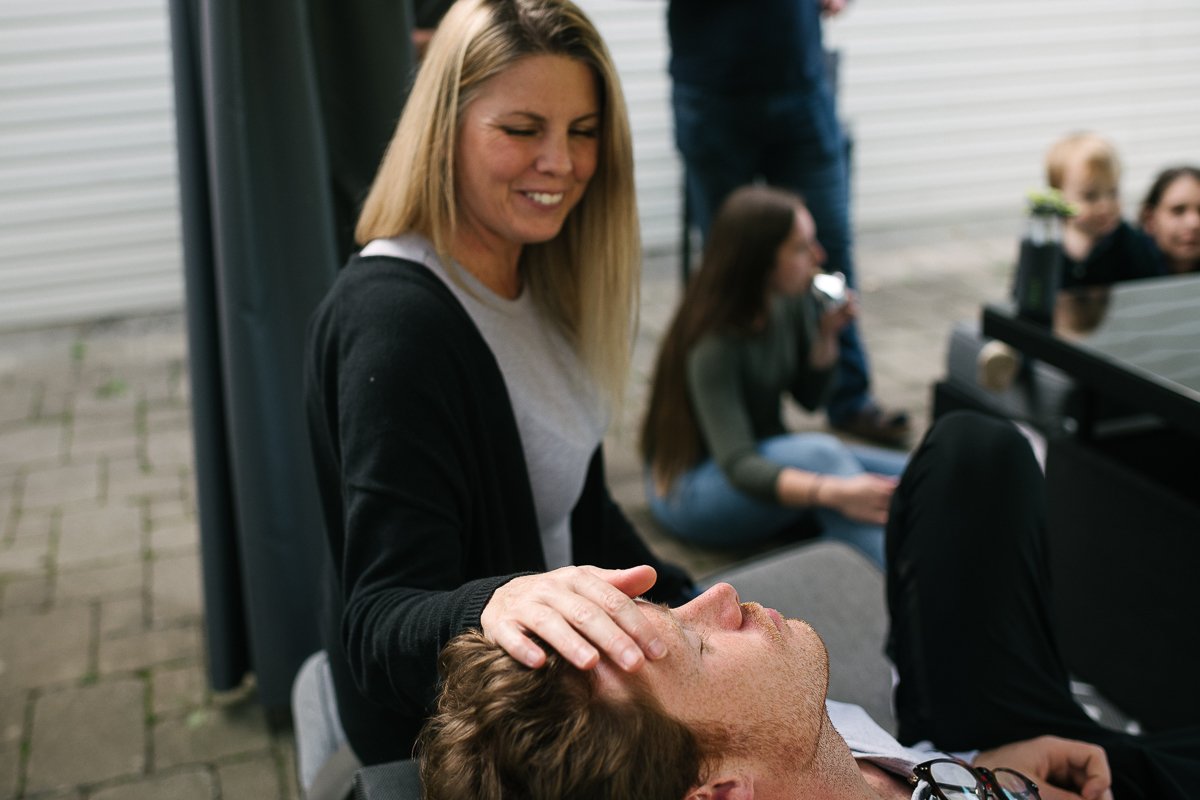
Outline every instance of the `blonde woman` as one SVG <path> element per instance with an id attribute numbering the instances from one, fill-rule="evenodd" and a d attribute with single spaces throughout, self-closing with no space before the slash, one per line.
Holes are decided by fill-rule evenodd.
<path id="1" fill-rule="evenodd" d="M 336 576 L 327 643 L 341 718 L 352 748 L 364 764 L 406 757 L 434 694 L 438 648 L 459 632 L 476 627 L 529 667 L 543 665 L 549 647 L 580 668 L 592 668 L 603 655 L 633 672 L 666 649 L 630 598 L 651 590 L 661 600 L 683 599 L 693 588 L 685 573 L 655 560 L 608 495 L 600 446 L 611 406 L 622 394 L 637 298 L 639 246 L 629 126 L 615 70 L 596 29 L 569 0 L 463 0 L 451 9 L 434 36 L 356 228 L 363 250 L 348 263 L 311 323 L 308 397 L 311 433 Z"/>

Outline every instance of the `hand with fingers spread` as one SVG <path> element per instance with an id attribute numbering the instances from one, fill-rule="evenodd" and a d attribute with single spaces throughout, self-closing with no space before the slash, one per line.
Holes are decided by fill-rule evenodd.
<path id="1" fill-rule="evenodd" d="M 980 753 L 975 760 L 975 765 L 989 767 L 1008 767 L 1024 774 L 1039 784 L 1039 792 L 1044 800 L 1062 800 L 1083 798 L 1083 800 L 1112 800 L 1111 772 L 1105 751 L 1097 745 L 1053 736 L 1042 736 L 1034 739 L 1018 742 Z"/>
<path id="2" fill-rule="evenodd" d="M 497 589 L 481 614 L 482 632 L 517 660 L 533 669 L 545 663 L 545 653 L 529 636 L 534 634 L 580 669 L 590 669 L 600 661 L 601 652 L 628 672 L 637 671 L 647 658 L 656 659 L 666 656 L 666 647 L 632 599 L 648 591 L 657 578 L 654 568 L 644 565 L 629 569 L 611 570 L 588 566 L 562 568 L 546 573 L 515 578 Z"/>

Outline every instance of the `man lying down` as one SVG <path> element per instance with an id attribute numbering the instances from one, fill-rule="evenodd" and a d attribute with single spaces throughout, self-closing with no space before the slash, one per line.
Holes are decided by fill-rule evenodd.
<path id="1" fill-rule="evenodd" d="M 734 587 L 721 582 L 676 610 L 633 599 L 666 646 L 668 654 L 629 673 L 605 658 L 592 670 L 580 670 L 550 650 L 541 668 L 526 668 L 477 631 L 461 634 L 443 649 L 439 706 L 417 742 L 422 783 L 427 799 L 696 798 L 782 798 L 975 800 L 1189 798 L 1200 788 L 1200 727 L 1138 735 L 1101 727 L 1075 703 L 1051 627 L 1046 566 L 1043 477 L 1027 442 L 1008 422 L 957 412 L 938 421 L 915 453 L 893 497 L 887 533 L 887 598 L 891 625 L 887 650 L 899 676 L 894 697 L 899 736 L 887 734 L 861 708 L 828 700 L 829 658 L 821 638 L 808 624 L 739 598 Z"/>

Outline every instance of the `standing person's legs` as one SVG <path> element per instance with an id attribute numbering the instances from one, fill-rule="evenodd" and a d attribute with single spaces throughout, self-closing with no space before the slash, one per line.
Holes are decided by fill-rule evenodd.
<path id="1" fill-rule="evenodd" d="M 826 87 L 810 92 L 775 96 L 768 108 L 767 128 L 776 133 L 763 153 L 758 166 L 768 184 L 788 188 L 801 193 L 814 220 L 817 237 L 827 254 L 826 270 L 843 272 L 851 288 L 858 288 L 853 259 L 848 170 L 844 136 L 837 119 L 834 98 Z M 839 337 L 839 357 L 834 391 L 826 410 L 832 424 L 837 425 L 853 417 L 872 402 L 869 363 L 855 323 L 843 329 Z"/>
<path id="2" fill-rule="evenodd" d="M 723 97 L 699 88 L 675 84 L 672 91 L 676 143 L 684 162 L 686 186 L 691 207 L 692 222 L 705 238 L 713 218 L 725 198 L 734 190 L 755 180 L 762 126 L 758 124 L 761 114 L 753 99 Z"/>

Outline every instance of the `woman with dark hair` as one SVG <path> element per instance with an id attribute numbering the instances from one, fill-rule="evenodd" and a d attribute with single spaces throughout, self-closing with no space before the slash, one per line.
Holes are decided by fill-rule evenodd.
<path id="1" fill-rule="evenodd" d="M 1144 231 L 1151 236 L 1162 255 L 1169 274 L 1181 274 L 1200 271 L 1200 168 L 1184 165 L 1163 170 L 1152 184 L 1143 202 L 1139 216 L 1139 221 Z"/>
<path id="2" fill-rule="evenodd" d="M 825 307 L 810 290 L 824 258 L 812 218 L 798 196 L 776 189 L 755 185 L 737 190 L 726 200 L 712 225 L 701 266 L 689 287 L 664 340 L 655 369 L 649 407 L 642 431 L 641 451 L 648 469 L 647 490 L 652 513 L 668 530 L 687 542 L 724 546 L 742 545 L 765 538 L 814 515 L 826 536 L 851 543 L 882 564 L 882 530 L 895 481 L 905 462 L 903 454 L 866 447 L 852 447 L 825 433 L 788 433 L 781 420 L 781 397 L 786 392 L 810 412 L 821 406 L 831 387 L 839 331 L 856 316 L 855 298 Z"/>

